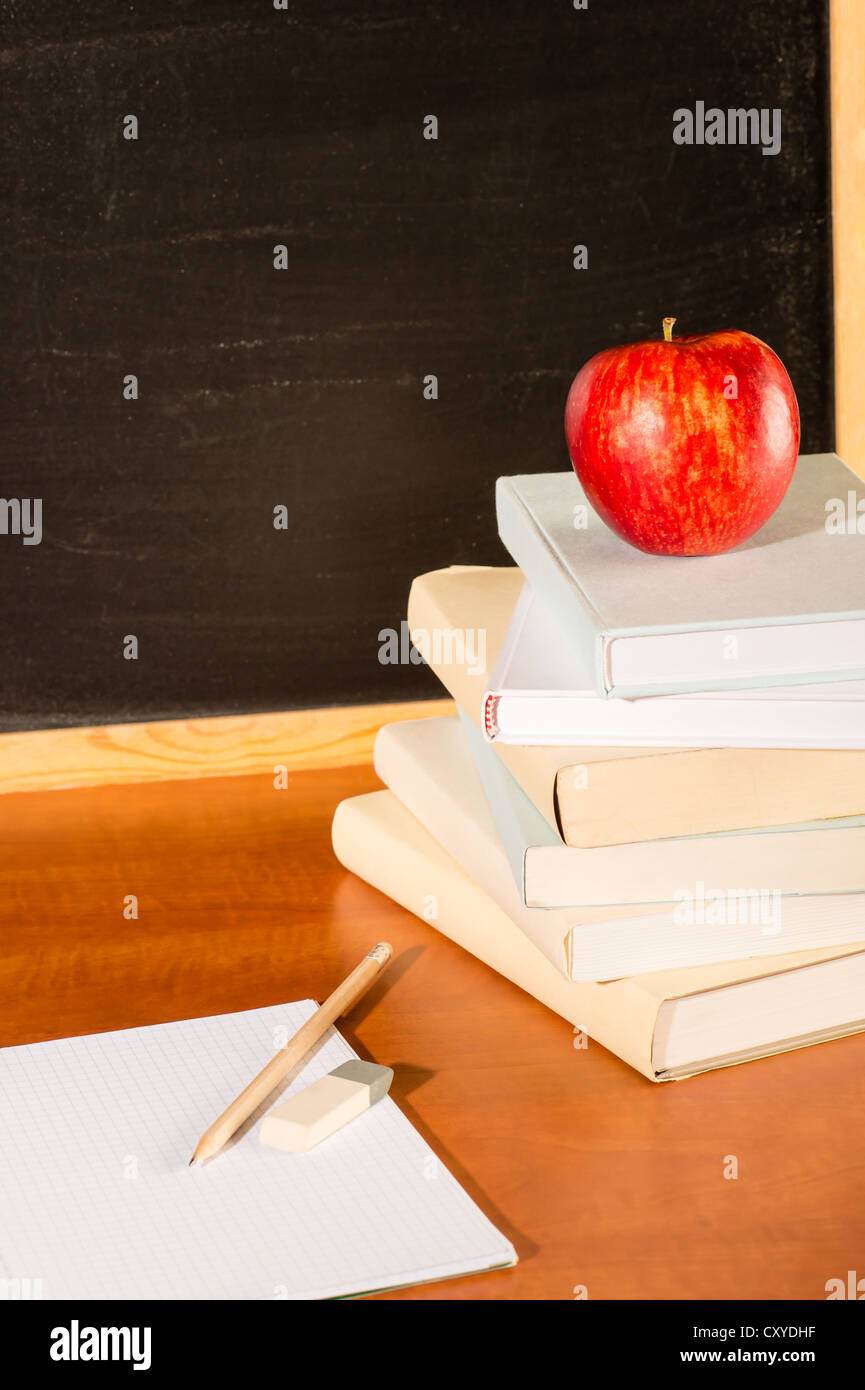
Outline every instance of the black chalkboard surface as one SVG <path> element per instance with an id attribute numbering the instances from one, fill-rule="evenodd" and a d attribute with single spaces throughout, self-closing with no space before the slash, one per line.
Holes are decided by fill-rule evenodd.
<path id="1" fill-rule="evenodd" d="M 39 6 L 4 0 L 2 11 L 4 126 L 2 498 L 42 500 L 42 542 L 0 533 L 0 728 L 6 730 L 424 697 L 438 689 L 426 670 L 379 661 L 381 630 L 399 627 L 412 575 L 448 563 L 507 563 L 494 531 L 493 484 L 498 474 L 567 468 L 561 413 L 571 376 L 599 348 L 659 333 L 664 314 L 678 315 L 678 333 L 739 326 L 767 340 L 784 359 L 800 397 L 804 452 L 833 448 L 826 6 L 813 0 L 488 0 L 451 2 L 183 0 Z M 698 106 L 781 111 L 781 146 L 676 144 L 674 112 Z"/>

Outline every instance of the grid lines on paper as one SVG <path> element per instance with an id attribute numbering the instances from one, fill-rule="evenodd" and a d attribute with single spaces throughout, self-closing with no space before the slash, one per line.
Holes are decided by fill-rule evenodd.
<path id="1" fill-rule="evenodd" d="M 271 1056 L 277 1027 L 293 1033 L 317 1006 L 307 1002 L 0 1050 L 0 1259 L 10 1278 L 40 1278 L 45 1298 L 321 1298 L 439 1277 L 508 1262 L 513 1252 L 389 1098 L 307 1154 L 291 1155 L 260 1146 L 256 1117 L 216 1160 L 197 1169 L 187 1165 L 198 1137 Z M 332 1028 L 284 1090 L 291 1095 L 356 1054 Z"/>

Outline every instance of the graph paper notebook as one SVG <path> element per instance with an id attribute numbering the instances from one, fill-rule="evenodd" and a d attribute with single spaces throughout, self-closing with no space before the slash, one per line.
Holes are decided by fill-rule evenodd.
<path id="1" fill-rule="evenodd" d="M 294 1155 L 260 1145 L 256 1115 L 217 1160 L 198 1169 L 187 1165 L 197 1138 L 283 1042 L 317 1009 L 313 1000 L 250 1011 L 0 1050 L 0 1280 L 39 1280 L 43 1298 L 198 1299 L 322 1299 L 453 1277 L 516 1263 L 515 1251 L 461 1188 L 389 1097 L 309 1153 Z M 356 1055 L 333 1028 L 278 1094 L 287 1097 Z"/>

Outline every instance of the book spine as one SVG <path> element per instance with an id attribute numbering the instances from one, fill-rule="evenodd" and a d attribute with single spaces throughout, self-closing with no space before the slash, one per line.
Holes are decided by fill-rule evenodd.
<path id="1" fill-rule="evenodd" d="M 463 800 L 453 796 L 445 784 L 448 780 L 446 766 L 417 756 L 417 742 L 404 734 L 405 724 L 384 725 L 377 735 L 374 750 L 375 773 L 435 839 L 493 897 L 504 893 L 503 909 L 512 907 L 513 919 L 556 968 L 565 973 L 567 927 L 550 914 L 529 913 L 521 903 L 522 856 L 516 832 L 510 836 L 510 845 L 506 846 L 498 839 L 492 825 L 485 831 Z M 491 758 L 496 756 L 475 731 L 475 737 Z M 426 721 L 431 724 L 457 721 Z"/>
<path id="2" fill-rule="evenodd" d="M 433 671 L 450 695 L 479 722 L 481 717 L 482 700 L 488 679 L 487 671 L 472 671 L 465 660 L 445 659 L 445 653 L 437 649 L 435 644 L 418 643 L 420 633 L 431 634 L 452 629 L 451 615 L 443 611 L 435 583 L 440 571 L 415 577 L 410 590 L 407 613 L 408 625 L 413 644 L 421 653 L 427 666 Z"/>
<path id="3" fill-rule="evenodd" d="M 460 710 L 460 720 L 502 844 L 507 856 L 522 905 L 527 907 L 526 886 L 526 853 L 529 847 L 539 844 L 562 847 L 561 839 L 522 790 L 492 748 L 480 738 L 476 729 Z"/>
<path id="4" fill-rule="evenodd" d="M 450 606 L 441 591 L 448 571 L 435 571 L 416 578 L 411 587 L 408 604 L 409 630 L 429 629 L 439 624 L 449 629 L 466 625 L 484 625 L 484 609 L 476 604 Z M 521 748 L 503 748 L 500 756 L 548 821 L 555 823 L 556 813 L 554 798 L 556 776 L 560 765 L 558 757 Z M 427 662 L 444 686 L 478 727 L 482 728 L 482 695 L 488 691 L 490 681 L 486 670 L 477 675 L 468 674 L 466 664 L 436 662 L 434 651 Z M 514 572 L 502 569 L 485 571 L 499 576 L 499 582 L 491 592 L 494 604 L 502 608 L 502 631 L 513 612 L 513 604 L 502 603 L 501 587 Z M 502 640 L 500 636 L 492 639 L 491 650 Z M 514 604 L 519 590 L 514 589 Z M 515 583 L 523 584 L 521 575 Z"/>
<path id="5" fill-rule="evenodd" d="M 347 868 L 569 1022 L 586 1033 L 651 1081 L 667 1080 L 655 1074 L 652 1060 L 655 1029 L 661 998 L 641 987 L 639 981 L 625 979 L 602 985 L 568 980 L 435 842 L 387 790 L 345 800 L 336 809 L 331 835 L 336 858 Z M 431 919 L 426 906 L 432 896 L 437 910 Z"/>
<path id="6" fill-rule="evenodd" d="M 498 478 L 496 486 L 496 510 L 499 536 L 529 583 L 557 617 L 564 630 L 588 655 L 594 674 L 597 693 L 605 698 L 610 694 L 606 676 L 605 634 L 597 614 L 562 563 L 560 558 L 546 535 L 539 529 L 509 478 Z"/>
<path id="7" fill-rule="evenodd" d="M 483 733 L 488 742 L 493 742 L 498 736 L 500 731 L 497 719 L 497 711 L 501 696 L 488 691 L 484 696 L 483 709 Z"/>

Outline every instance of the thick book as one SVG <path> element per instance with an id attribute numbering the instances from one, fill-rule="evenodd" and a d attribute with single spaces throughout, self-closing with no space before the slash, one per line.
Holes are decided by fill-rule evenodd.
<path id="1" fill-rule="evenodd" d="M 583 651 L 568 640 L 568 634 L 536 592 L 527 584 L 518 599 L 484 698 L 483 728 L 489 740 L 524 745 L 575 745 L 697 746 L 833 750 L 865 750 L 865 682 L 842 682 L 630 698 L 601 698 L 595 691 Z"/>
<path id="2" fill-rule="evenodd" d="M 346 867 L 534 997 L 653 1082 L 670 1081 L 865 1030 L 865 949 L 849 947 L 645 974 L 604 984 L 570 982 L 553 966 L 488 894 L 449 855 L 390 791 L 380 791 L 341 802 L 333 821 L 333 846 L 338 859 Z"/>
<path id="3" fill-rule="evenodd" d="M 394 723 L 381 728 L 375 744 L 375 768 L 382 781 L 557 968 L 574 980 L 601 980 L 667 968 L 865 941 L 865 893 L 786 900 L 748 884 L 745 892 L 681 877 L 680 883 L 690 885 L 674 904 L 641 906 L 615 904 L 548 909 L 527 906 L 514 875 L 505 838 L 500 834 L 476 769 L 464 730 L 455 717 Z M 619 898 L 623 892 L 615 882 L 608 885 L 611 899 Z M 475 731 L 482 753 L 493 756 Z M 575 853 L 607 855 L 605 850 Z M 624 864 L 618 873 L 627 878 Z"/>
<path id="4" fill-rule="evenodd" d="M 623 697 L 865 679 L 865 542 L 856 530 L 832 528 L 833 507 L 863 483 L 835 454 L 801 456 L 782 505 L 754 537 L 727 554 L 704 557 L 649 556 L 617 537 L 593 511 L 573 471 L 500 478 L 495 489 L 500 538 L 528 580 L 585 657 L 598 694 Z"/>
<path id="5" fill-rule="evenodd" d="M 557 827 L 567 845 L 587 847 L 865 814 L 865 752 L 796 749 L 682 748 L 587 746 L 576 739 L 571 747 L 492 744 L 498 756 L 549 823 Z M 420 575 L 412 585 L 408 607 L 409 626 L 429 665 L 477 727 L 482 727 L 484 695 L 524 586 L 521 572 L 514 568 L 457 566 Z"/>

